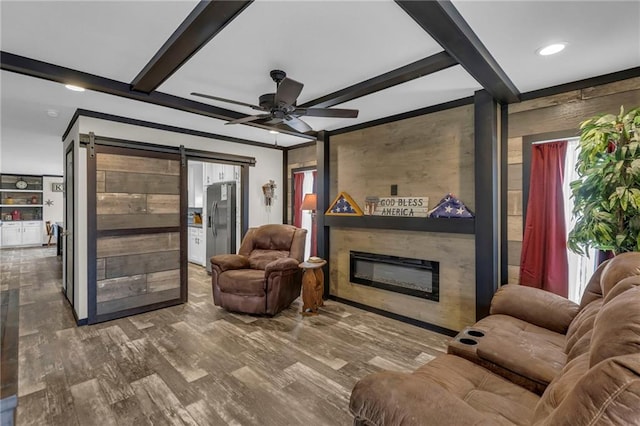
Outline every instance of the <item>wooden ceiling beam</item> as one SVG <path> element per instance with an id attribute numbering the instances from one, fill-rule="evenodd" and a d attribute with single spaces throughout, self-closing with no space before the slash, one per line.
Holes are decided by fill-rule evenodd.
<path id="1" fill-rule="evenodd" d="M 305 108 L 317 107 L 318 108 L 327 108 L 389 88 L 445 69 L 458 64 L 458 62 L 446 52 L 443 51 L 396 69 L 348 87 L 305 103 L 299 106 Z"/>
<path id="2" fill-rule="evenodd" d="M 68 68 L 1 51 L 0 52 L 0 69 L 64 84 L 72 84 L 80 86 L 86 89 L 183 111 L 226 121 L 247 117 L 246 114 L 156 91 L 147 94 L 132 90 L 130 84 Z M 282 133 L 310 140 L 316 140 L 316 132 L 310 132 L 305 134 L 271 126 L 251 122 L 242 124 L 269 130 L 276 130 Z"/>
<path id="3" fill-rule="evenodd" d="M 410 16 L 462 66 L 486 90 L 497 100 L 503 103 L 512 103 L 520 101 L 520 92 L 502 69 L 452 3 L 448 0 L 417 1 L 411 0 L 396 0 L 397 4 Z"/>
<path id="4" fill-rule="evenodd" d="M 131 84 L 133 90 L 145 93 L 149 93 L 155 90 L 234 19 L 254 0 L 244 1 L 233 1 L 213 0 L 211 1 L 200 1 L 193 10 L 134 79 Z"/>

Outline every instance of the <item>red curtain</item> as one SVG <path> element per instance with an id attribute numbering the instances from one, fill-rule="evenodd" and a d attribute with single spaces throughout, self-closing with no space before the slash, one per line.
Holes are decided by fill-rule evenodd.
<path id="1" fill-rule="evenodd" d="M 566 246 L 565 214 L 563 204 L 563 176 L 567 144 L 566 140 L 542 144 L 533 145 L 529 195 L 520 267 L 520 284 L 543 289 L 565 297 L 568 295 L 568 264 Z"/>
<path id="2" fill-rule="evenodd" d="M 316 215 L 314 215 L 312 222 L 311 238 L 310 245 L 311 256 L 317 256 L 317 216 L 318 212 L 316 209 Z M 316 182 L 317 172 L 315 169 L 312 173 L 313 178 L 312 183 L 313 193 L 317 193 L 316 186 Z M 319 206 L 315 207 L 318 209 Z"/>
<path id="3" fill-rule="evenodd" d="M 294 198 L 294 218 L 293 225 L 299 228 L 302 226 L 302 214 L 301 207 L 304 195 L 303 191 L 304 173 L 294 173 L 294 186 L 293 190 Z"/>

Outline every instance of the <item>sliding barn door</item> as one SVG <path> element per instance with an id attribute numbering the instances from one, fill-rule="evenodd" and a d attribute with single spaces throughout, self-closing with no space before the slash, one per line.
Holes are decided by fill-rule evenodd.
<path id="1" fill-rule="evenodd" d="M 185 302 L 187 293 L 186 225 L 182 222 L 186 217 L 186 171 L 182 164 L 180 154 L 156 152 L 137 149 L 96 145 L 93 156 L 89 160 L 89 173 L 88 228 L 95 236 L 89 235 L 89 262 L 95 268 L 89 268 L 89 322 L 93 323 L 143 312 Z"/>

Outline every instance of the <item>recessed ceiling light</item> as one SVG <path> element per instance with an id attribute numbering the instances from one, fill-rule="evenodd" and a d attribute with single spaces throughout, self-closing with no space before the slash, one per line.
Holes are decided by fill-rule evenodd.
<path id="1" fill-rule="evenodd" d="M 274 134 L 279 134 L 280 132 L 274 130 L 270 130 L 269 133 Z"/>
<path id="2" fill-rule="evenodd" d="M 58 111 L 53 109 L 50 109 L 46 112 L 49 117 L 53 117 L 54 118 L 59 116 Z"/>
<path id="3" fill-rule="evenodd" d="M 79 86 L 68 84 L 64 86 L 69 90 L 81 92 L 85 91 L 85 88 Z"/>
<path id="4" fill-rule="evenodd" d="M 562 42 L 560 43 L 555 43 L 541 48 L 537 50 L 537 53 L 542 56 L 546 56 L 555 54 L 560 52 L 566 48 L 567 44 L 568 43 Z"/>

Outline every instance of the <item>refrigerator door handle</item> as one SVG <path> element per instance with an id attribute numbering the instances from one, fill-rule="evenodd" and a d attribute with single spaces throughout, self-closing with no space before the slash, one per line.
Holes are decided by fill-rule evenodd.
<path id="1" fill-rule="evenodd" d="M 217 201 L 212 204 L 212 218 L 213 216 L 212 223 L 212 233 L 214 237 L 217 236 L 217 221 L 218 207 L 218 203 Z"/>

